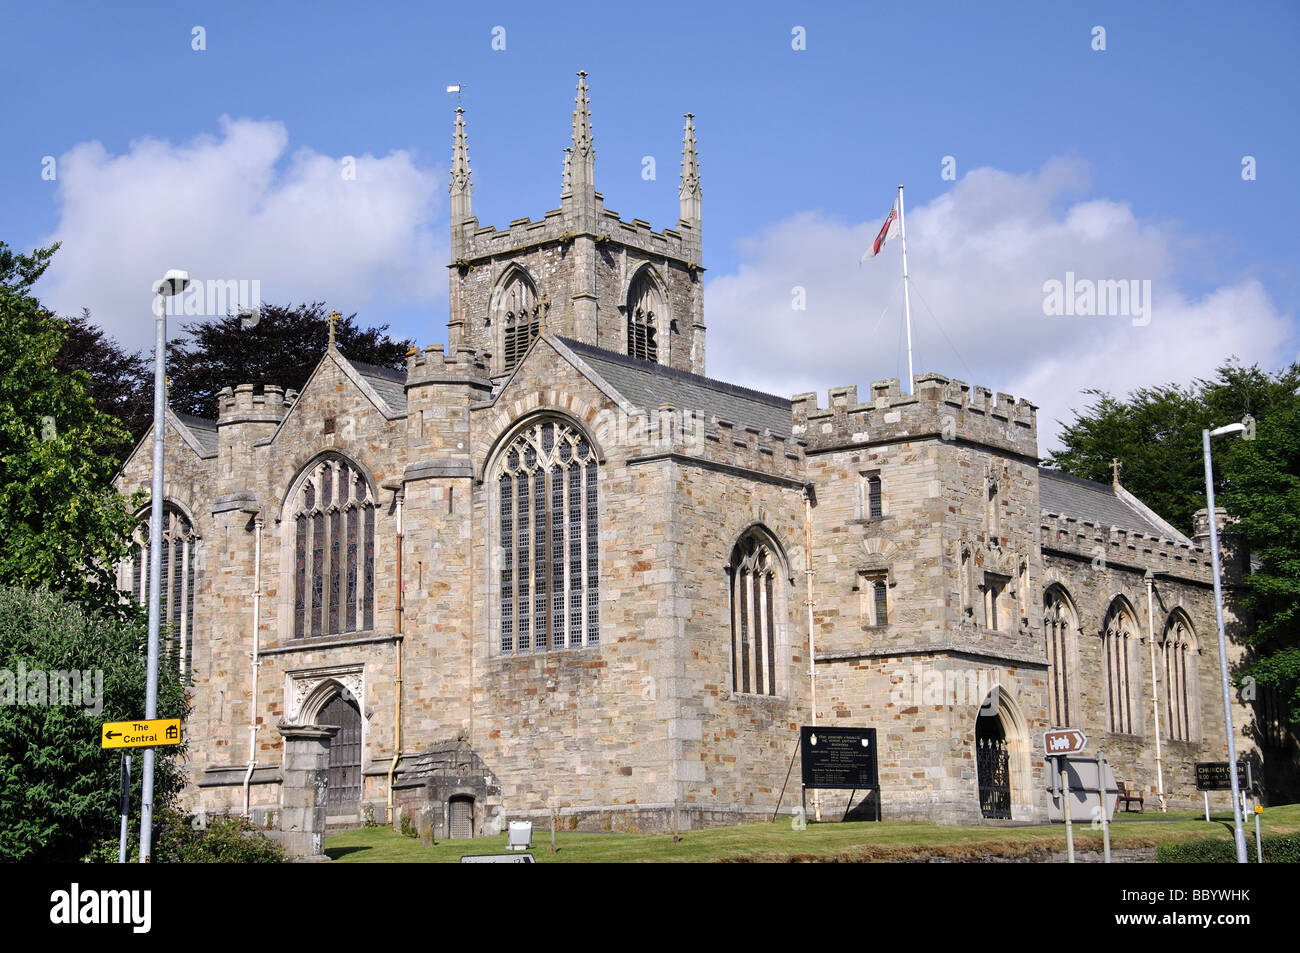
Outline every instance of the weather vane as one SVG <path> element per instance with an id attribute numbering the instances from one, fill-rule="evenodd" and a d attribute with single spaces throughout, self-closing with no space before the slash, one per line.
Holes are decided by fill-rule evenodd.
<path id="1" fill-rule="evenodd" d="M 456 84 L 446 85 L 446 93 L 455 93 L 457 96 L 457 104 L 458 108 L 462 106 L 461 97 L 462 90 L 466 85 L 459 83 Z"/>

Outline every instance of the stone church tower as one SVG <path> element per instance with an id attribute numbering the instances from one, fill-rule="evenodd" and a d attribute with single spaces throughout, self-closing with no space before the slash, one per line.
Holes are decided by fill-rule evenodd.
<path id="1" fill-rule="evenodd" d="M 567 338 L 698 374 L 704 374 L 705 346 L 701 274 L 701 193 L 693 121 L 687 115 L 682 159 L 681 212 L 676 228 L 657 232 L 639 218 L 629 223 L 604 207 L 603 196 L 595 189 L 595 150 L 585 73 L 579 73 L 570 147 L 566 149 L 560 207 L 546 213 L 542 220 L 517 219 L 504 230 L 480 226 L 472 211 L 472 183 L 463 110 L 457 108 L 450 189 L 451 240 L 449 341 L 453 351 L 466 347 L 489 356 L 492 377 L 508 376 L 542 328 Z"/>
<path id="2" fill-rule="evenodd" d="M 508 819 L 559 816 L 568 828 L 642 831 L 770 819 L 799 805 L 798 777 L 782 788 L 804 724 L 878 729 L 880 791 L 820 793 L 824 814 L 958 822 L 1043 819 L 1051 809 L 1040 739 L 1044 727 L 1081 727 L 1135 789 L 1176 806 L 1195 807 L 1193 764 L 1224 757 L 1212 591 L 1204 534 L 1185 537 L 1124 490 L 1040 468 L 1034 405 L 938 374 L 850 387 L 786 398 L 706 377 L 701 274 L 701 190 L 693 117 L 686 115 L 677 225 L 660 231 L 607 210 L 594 182 L 595 150 L 585 74 L 580 72 L 559 208 L 498 230 L 474 219 L 465 113 L 456 110 L 452 156 L 449 344 L 410 352 L 401 371 L 354 362 L 331 343 L 300 394 L 265 383 L 231 383 L 208 419 L 167 414 L 163 610 L 193 688 L 188 737 L 189 806 L 245 813 L 318 851 L 322 825 L 408 821 L 443 838 L 499 833 Z M 1292 736 L 1259 731 L 1253 709 L 1238 703 L 1234 717 L 1260 744 L 1240 747 L 1267 764 L 1295 762 Z M 116 481 L 124 494 L 151 486 L 148 433 Z M 137 557 L 121 567 L 120 586 L 141 600 L 148 588 L 142 533 Z M 1228 575 L 1230 635 L 1239 646 L 1246 627 L 1232 608 L 1245 556 Z"/>

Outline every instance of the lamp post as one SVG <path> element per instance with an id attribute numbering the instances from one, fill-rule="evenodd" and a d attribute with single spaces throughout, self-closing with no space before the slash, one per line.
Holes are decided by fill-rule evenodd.
<path id="1" fill-rule="evenodd" d="M 1223 615 L 1217 524 L 1214 495 L 1211 453 L 1211 441 L 1213 437 L 1234 433 L 1243 433 L 1247 430 L 1245 423 L 1236 423 L 1212 430 L 1203 430 L 1203 447 L 1212 562 L 1213 581 L 1225 725 L 1234 820 L 1234 838 L 1238 863 L 1247 863 L 1247 852 L 1240 801 L 1234 731 L 1231 709 L 1227 651 Z"/>
<path id="2" fill-rule="evenodd" d="M 186 271 L 171 270 L 152 286 L 155 297 L 153 307 L 156 318 L 153 435 L 153 462 L 151 496 L 150 543 L 146 701 L 145 720 L 156 718 L 157 701 L 161 582 L 161 550 L 164 484 L 163 473 L 166 399 L 165 392 L 166 299 L 184 291 L 191 282 Z M 151 852 L 155 750 L 151 747 L 144 750 L 142 780 L 141 823 L 139 862 L 148 863 Z"/>

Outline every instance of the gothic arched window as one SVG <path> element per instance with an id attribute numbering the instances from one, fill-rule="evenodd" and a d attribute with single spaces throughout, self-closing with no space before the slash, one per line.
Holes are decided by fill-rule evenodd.
<path id="1" fill-rule="evenodd" d="M 1135 658 L 1138 636 L 1135 618 L 1125 602 L 1117 599 L 1107 614 L 1103 629 L 1103 647 L 1107 680 L 1107 702 L 1110 732 L 1134 734 L 1135 724 L 1133 713 L 1131 672 L 1141 672 Z"/>
<path id="2" fill-rule="evenodd" d="M 316 459 L 300 477 L 286 518 L 293 536 L 294 611 L 293 638 L 371 630 L 374 624 L 375 497 L 368 479 L 354 463 L 336 454 Z"/>
<path id="3" fill-rule="evenodd" d="M 500 650 L 503 654 L 518 654 L 599 644 L 598 462 L 593 446 L 579 429 L 556 419 L 525 426 L 502 452 L 495 480 L 501 556 L 499 572 Z"/>
<path id="4" fill-rule="evenodd" d="M 731 616 L 732 692 L 774 695 L 786 688 L 782 660 L 786 652 L 780 634 L 785 620 L 784 597 L 785 574 L 775 546 L 764 532 L 756 528 L 743 535 L 733 548 L 727 569 L 729 585 Z"/>
<path id="5" fill-rule="evenodd" d="M 627 306 L 627 353 L 632 357 L 657 363 L 659 346 L 658 337 L 660 329 L 666 325 L 667 310 L 663 295 L 649 268 L 642 270 L 633 281 L 629 290 Z"/>
<path id="6" fill-rule="evenodd" d="M 1188 618 L 1180 611 L 1176 611 L 1167 622 L 1160 647 L 1161 652 L 1164 700 L 1167 712 L 1168 735 L 1171 740 L 1191 742 L 1194 729 L 1193 718 L 1196 696 L 1196 682 L 1195 660 L 1197 653 L 1196 640 Z"/>
<path id="7" fill-rule="evenodd" d="M 533 340 L 539 336 L 548 306 L 545 301 L 539 301 L 534 284 L 521 269 L 515 269 L 497 295 L 496 316 L 501 326 L 503 363 L 502 372 L 509 372 L 517 365 L 527 351 Z"/>
<path id="8" fill-rule="evenodd" d="M 172 503 L 164 501 L 160 590 L 160 625 L 175 626 L 179 667 L 182 672 L 190 671 L 193 649 L 194 609 L 195 588 L 198 576 L 198 537 L 189 518 Z M 150 520 L 146 509 L 146 517 L 134 532 L 131 556 L 124 561 L 121 570 L 120 584 L 139 605 L 147 605 L 149 585 L 150 545 Z"/>
<path id="9" fill-rule="evenodd" d="M 1072 645 L 1077 627 L 1077 618 L 1066 594 L 1059 586 L 1051 586 L 1044 595 L 1043 619 L 1048 665 L 1049 719 L 1054 726 L 1068 726 L 1073 716 L 1077 714 L 1071 688 L 1071 667 Z"/>

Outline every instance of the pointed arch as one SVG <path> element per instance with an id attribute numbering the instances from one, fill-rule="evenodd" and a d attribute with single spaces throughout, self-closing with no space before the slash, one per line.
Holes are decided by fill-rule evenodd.
<path id="1" fill-rule="evenodd" d="M 732 548 L 726 569 L 731 623 L 731 678 L 733 694 L 785 695 L 789 690 L 790 626 L 789 616 L 791 577 L 784 548 L 773 533 L 763 524 L 751 524 L 737 539 Z"/>
<path id="2" fill-rule="evenodd" d="M 1074 601 L 1063 585 L 1054 582 L 1044 591 L 1043 606 L 1044 637 L 1048 664 L 1049 720 L 1055 726 L 1068 726 L 1079 717 L 1077 684 L 1079 615 Z"/>
<path id="3" fill-rule="evenodd" d="M 488 322 L 492 327 L 492 337 L 500 357 L 497 364 L 498 373 L 505 374 L 514 369 L 527 351 L 532 342 L 539 336 L 549 305 L 544 296 L 539 297 L 537 285 L 528 270 L 518 263 L 510 263 L 503 271 L 495 283 L 491 298 Z"/>
<path id="4" fill-rule="evenodd" d="M 1106 694 L 1109 731 L 1128 735 L 1137 733 L 1142 719 L 1135 717 L 1134 684 L 1140 682 L 1139 631 L 1136 614 L 1130 601 L 1124 595 L 1116 595 L 1107 610 L 1101 632 L 1107 682 Z"/>
<path id="5" fill-rule="evenodd" d="M 1005 816 L 1015 819 L 1031 817 L 1036 809 L 1032 767 L 1033 750 L 1029 735 L 1028 723 L 1011 693 L 1000 684 L 994 684 L 976 711 L 973 736 L 977 767 L 975 780 L 982 814 L 986 816 L 998 816 L 996 801 L 996 771 L 979 770 L 981 760 L 985 769 L 998 766 L 998 762 L 1005 759 L 1007 793 Z M 987 747 L 981 751 L 981 742 Z"/>
<path id="6" fill-rule="evenodd" d="M 297 473 L 286 494 L 281 515 L 282 572 L 289 572 L 292 583 L 281 590 L 293 595 L 286 616 L 293 639 L 373 630 L 374 626 L 374 556 L 376 547 L 377 489 L 365 468 L 342 452 L 330 451 L 317 455 Z"/>
<path id="7" fill-rule="evenodd" d="M 196 588 L 201 579 L 200 549 L 201 542 L 191 510 L 178 500 L 166 498 L 163 503 L 159 619 L 163 627 L 173 627 L 175 643 L 172 647 L 179 670 L 184 673 L 192 670 L 193 661 Z M 152 507 L 147 504 L 136 513 L 138 523 L 133 531 L 130 553 L 118 566 L 118 588 L 130 594 L 131 600 L 142 606 L 148 604 Z"/>
<path id="8" fill-rule="evenodd" d="M 666 285 L 652 264 L 644 263 L 633 275 L 628 285 L 626 300 L 626 351 L 629 356 L 659 364 L 667 355 L 667 336 L 671 323 Z"/>
<path id="9" fill-rule="evenodd" d="M 490 511 L 497 548 L 492 564 L 495 618 L 489 621 L 497 635 L 496 648 L 502 656 L 598 646 L 599 640 L 600 557 L 599 548 L 599 455 L 584 429 L 558 415 L 529 416 L 501 442 L 489 470 L 492 502 Z"/>
<path id="10" fill-rule="evenodd" d="M 1159 645 L 1161 684 L 1161 694 L 1166 714 L 1167 736 L 1171 741 L 1193 741 L 1199 737 L 1199 687 L 1198 643 L 1189 615 L 1181 608 L 1176 608 L 1170 612 L 1163 628 Z"/>

